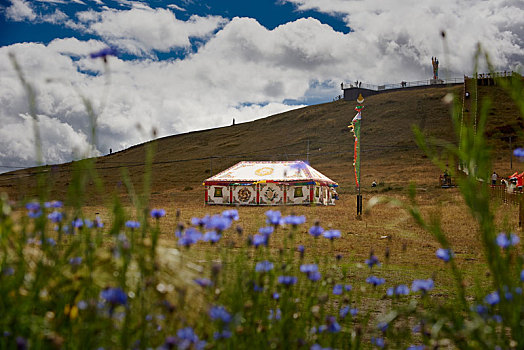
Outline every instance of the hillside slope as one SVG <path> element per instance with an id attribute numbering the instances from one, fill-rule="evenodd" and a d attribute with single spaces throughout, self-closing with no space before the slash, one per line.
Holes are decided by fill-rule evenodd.
<path id="1" fill-rule="evenodd" d="M 339 183 L 342 194 L 354 191 L 354 181 L 352 164 L 353 150 L 353 138 L 347 127 L 355 114 L 354 108 L 356 104 L 340 100 L 290 111 L 247 123 L 161 138 L 156 141 L 156 152 L 154 156 L 152 194 L 168 194 L 178 193 L 191 200 L 202 201 L 202 180 L 242 160 L 309 160 L 312 166 Z M 362 182 L 365 189 L 374 180 L 389 186 L 404 186 L 413 179 L 421 185 L 436 186 L 439 172 L 414 144 L 412 126 L 416 125 L 426 134 L 451 141 L 455 138 L 450 120 L 451 105 L 443 103 L 443 97 L 450 91 L 462 97 L 463 86 L 450 88 L 438 87 L 398 91 L 371 96 L 365 100 L 362 124 Z M 106 189 L 103 193 L 91 196 L 90 201 L 94 203 L 107 198 L 106 194 L 125 194 L 122 178 L 122 168 L 126 167 L 134 184 L 139 187 L 144 173 L 145 143 L 113 154 L 96 159 L 96 167 Z M 497 151 L 496 167 L 501 175 L 509 171 L 508 135 L 521 125 L 516 107 L 507 95 L 498 87 L 479 87 L 480 100 L 488 95 L 497 101 L 490 115 L 488 134 L 495 138 L 493 143 Z M 0 174 L 0 192 L 7 192 L 11 198 L 18 199 L 35 194 L 37 168 Z M 46 168 L 52 198 L 64 198 L 70 179 L 71 163 Z M 88 187 L 88 193 L 95 193 L 94 189 Z"/>

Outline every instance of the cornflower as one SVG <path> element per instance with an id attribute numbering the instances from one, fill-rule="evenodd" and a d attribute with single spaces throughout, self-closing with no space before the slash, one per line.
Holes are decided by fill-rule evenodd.
<path id="1" fill-rule="evenodd" d="M 129 220 L 130 221 L 126 221 L 125 225 L 127 228 L 136 229 L 140 227 L 140 222 L 137 221 Z"/>
<path id="2" fill-rule="evenodd" d="M 165 216 L 166 215 L 166 211 L 163 209 L 152 209 L 150 213 L 151 217 L 157 219 L 158 219 Z"/>
<path id="3" fill-rule="evenodd" d="M 453 256 L 452 250 L 448 249 L 439 248 L 436 252 L 436 255 L 437 257 L 445 262 L 448 262 Z"/>
<path id="4" fill-rule="evenodd" d="M 324 231 L 324 230 L 320 225 L 316 224 L 309 229 L 309 234 L 315 238 L 320 236 Z"/>
<path id="5" fill-rule="evenodd" d="M 288 286 L 296 284 L 298 279 L 294 276 L 279 276 L 278 279 L 278 283 L 281 284 Z"/>
<path id="6" fill-rule="evenodd" d="M 282 219 L 280 211 L 274 210 L 269 210 L 265 212 L 266 216 L 266 223 L 267 223 L 276 227 L 282 224 Z"/>
<path id="7" fill-rule="evenodd" d="M 299 225 L 304 223 L 306 220 L 305 216 L 301 215 L 302 216 L 288 215 L 290 216 L 286 216 L 283 220 L 284 224 L 288 224 L 293 226 L 295 227 Z"/>
<path id="8" fill-rule="evenodd" d="M 411 288 L 413 292 L 422 291 L 423 293 L 424 294 L 433 289 L 434 285 L 434 283 L 432 279 L 422 280 L 424 279 L 417 279 L 419 280 L 414 280 L 412 284 L 412 288 Z"/>
<path id="9" fill-rule="evenodd" d="M 366 280 L 366 282 L 374 286 L 375 287 L 377 286 L 385 283 L 385 279 L 383 278 L 379 278 L 375 276 L 369 276 Z"/>
<path id="10" fill-rule="evenodd" d="M 339 230 L 327 230 L 329 231 L 325 231 L 322 233 L 323 237 L 327 238 L 331 240 L 332 240 L 335 238 L 340 238 L 341 236 L 341 234 Z"/>
<path id="11" fill-rule="evenodd" d="M 264 261 L 258 262 L 255 267 L 255 271 L 258 272 L 267 272 L 273 269 L 274 265 L 270 262 L 266 260 Z"/>

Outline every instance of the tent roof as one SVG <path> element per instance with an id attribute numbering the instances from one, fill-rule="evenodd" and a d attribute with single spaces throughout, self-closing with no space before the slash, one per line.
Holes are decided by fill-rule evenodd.
<path id="1" fill-rule="evenodd" d="M 332 180 L 302 161 L 242 161 L 227 169 L 205 180 L 203 184 L 222 183 L 251 182 L 317 182 L 330 185 L 337 186 L 337 183 Z"/>

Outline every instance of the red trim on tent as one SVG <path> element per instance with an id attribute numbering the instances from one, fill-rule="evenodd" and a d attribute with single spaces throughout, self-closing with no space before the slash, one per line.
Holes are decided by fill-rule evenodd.
<path id="1" fill-rule="evenodd" d="M 259 188 L 259 184 L 257 184 L 256 187 L 257 191 L 257 195 L 256 202 L 258 204 L 260 204 L 260 197 Z"/>
<path id="2" fill-rule="evenodd" d="M 310 186 L 310 202 L 313 203 L 314 201 L 314 186 Z"/>
<path id="3" fill-rule="evenodd" d="M 205 203 L 208 203 L 208 188 L 206 185 L 205 190 Z"/>
<path id="4" fill-rule="evenodd" d="M 284 186 L 283 202 L 285 204 L 286 204 L 287 198 L 287 186 Z"/>
<path id="5" fill-rule="evenodd" d="M 229 203 L 232 204 L 233 202 L 233 189 L 231 185 L 229 189 L 230 193 L 229 192 L 230 196 L 229 196 L 230 198 Z"/>

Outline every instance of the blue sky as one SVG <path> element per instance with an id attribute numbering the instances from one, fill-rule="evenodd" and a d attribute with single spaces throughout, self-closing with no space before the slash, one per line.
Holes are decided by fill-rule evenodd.
<path id="1" fill-rule="evenodd" d="M 60 163 L 88 154 L 103 155 L 111 148 L 116 151 L 150 139 L 152 127 L 162 136 L 229 125 L 234 117 L 237 122 L 246 122 L 303 106 L 331 101 L 340 92 L 340 83 L 358 81 L 378 84 L 431 79 L 431 56 L 439 56 L 441 76 L 458 77 L 471 73 L 476 46 L 479 41 L 488 52 L 495 67 L 501 70 L 519 70 L 524 56 L 524 3 L 520 0 L 481 1 L 429 0 L 271 0 L 256 1 L 224 0 L 207 1 L 178 0 L 0 0 L 0 129 L 0 171 L 10 170 L 1 166 L 30 166 L 36 164 L 31 137 L 32 120 L 28 113 L 27 99 L 8 55 L 14 56 L 37 93 L 37 111 L 42 137 L 45 163 Z M 89 147 L 89 120 L 81 98 L 89 99 L 95 108 L 99 133 L 98 142 L 94 148 Z M 90 59 L 89 54 L 109 46 L 116 48 L 119 56 L 108 58 L 106 66 L 102 59 Z M 447 34 L 446 42 L 441 41 L 440 34 L 444 30 Z"/>

